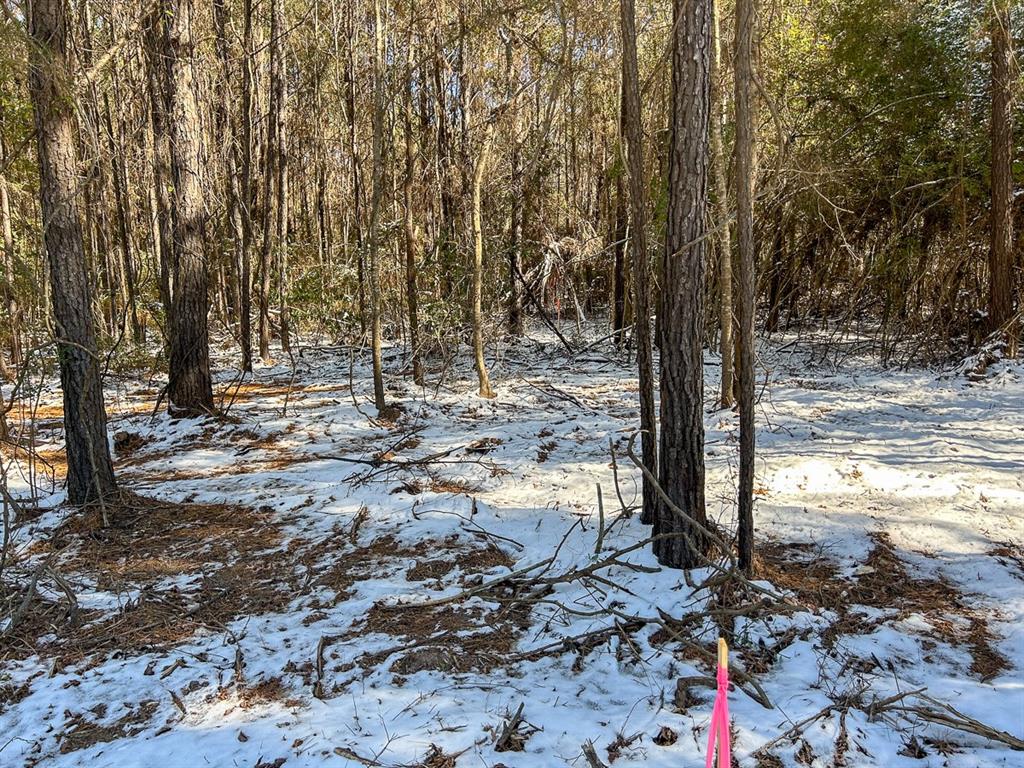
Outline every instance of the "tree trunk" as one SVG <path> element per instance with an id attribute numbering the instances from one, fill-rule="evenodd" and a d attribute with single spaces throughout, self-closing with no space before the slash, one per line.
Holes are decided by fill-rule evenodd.
<path id="1" fill-rule="evenodd" d="M 613 220 L 611 228 L 611 238 L 613 242 L 612 301 L 612 329 L 615 334 L 615 345 L 620 348 L 625 342 L 626 288 L 626 278 L 625 261 L 627 249 L 626 239 L 629 233 L 626 196 L 624 177 L 619 159 L 623 152 L 626 130 L 625 89 L 620 86 L 619 142 L 616 151 L 616 161 L 613 166 L 615 172 L 614 199 L 611 203 Z"/>
<path id="2" fill-rule="evenodd" d="M 22 321 L 21 310 L 15 289 L 15 274 L 16 256 L 12 215 L 7 181 L 5 170 L 7 160 L 6 149 L 2 133 L 0 131 L 0 235 L 2 235 L 2 248 L 0 266 L 3 273 L 0 279 L 0 298 L 6 311 L 10 337 L 10 348 L 11 362 L 15 367 L 22 363 Z M 0 114 L 0 129 L 3 125 L 2 114 Z"/>
<path id="3" fill-rule="evenodd" d="M 373 63 L 372 168 L 372 184 L 370 220 L 369 277 L 371 336 L 374 400 L 378 413 L 383 412 L 386 407 L 382 368 L 380 259 L 379 252 L 380 207 L 383 190 L 383 162 L 382 151 L 385 110 L 384 98 L 385 36 L 380 0 L 373 0 L 375 48 Z"/>
<path id="4" fill-rule="evenodd" d="M 290 188 L 287 124 L 286 58 L 283 39 L 279 43 L 280 48 L 281 64 L 278 69 L 276 83 L 271 83 L 276 92 L 277 114 L 277 138 L 278 142 L 277 161 L 277 195 L 278 297 L 280 340 L 282 351 L 290 354 L 290 319 L 287 302 L 288 282 Z M 278 25 L 283 27 L 284 11 L 284 0 L 273 0 L 278 18 Z"/>
<path id="5" fill-rule="evenodd" d="M 507 329 L 512 336 L 521 336 L 524 330 L 523 317 L 523 297 L 519 279 L 523 234 L 523 197 L 521 193 L 523 173 L 520 141 L 518 136 L 519 118 L 514 85 L 517 77 L 513 64 L 513 41 L 511 37 L 506 41 L 506 102 L 509 108 L 509 119 L 511 127 L 510 144 L 510 157 L 511 171 L 510 184 L 513 191 L 511 202 L 508 261 L 508 288 Z"/>
<path id="6" fill-rule="evenodd" d="M 101 127 L 99 90 L 95 79 L 86 84 L 87 97 L 78 102 L 79 120 L 77 138 L 84 150 L 85 177 L 81 194 L 85 203 L 84 209 L 86 228 L 90 238 L 89 256 L 103 284 L 103 291 L 96 296 L 98 313 L 109 337 L 117 338 L 120 324 L 118 304 L 119 274 L 111 245 L 113 238 L 108 226 L 107 175 L 100 135 Z M 93 50 L 92 33 L 94 25 L 91 0 L 84 0 L 78 7 L 76 15 L 78 40 L 71 49 L 80 67 L 87 70 L 93 65 Z"/>
<path id="7" fill-rule="evenodd" d="M 418 149 L 413 130 L 413 69 L 414 49 L 412 21 L 410 25 L 407 41 L 406 84 L 404 95 L 405 167 L 403 182 L 405 245 L 405 269 L 409 332 L 409 342 L 414 382 L 421 387 L 424 383 L 424 378 L 419 339 L 417 272 L 420 246 L 418 229 L 414 215 L 415 180 Z"/>
<path id="8" fill-rule="evenodd" d="M 144 334 L 137 307 L 137 284 L 131 244 L 130 223 L 131 216 L 127 192 L 128 180 L 124 166 L 123 149 L 125 145 L 123 131 L 118 130 L 116 137 L 108 95 L 104 93 L 104 121 L 107 134 L 117 219 L 119 244 L 121 248 L 122 264 L 119 270 L 122 300 L 128 314 L 134 343 L 141 344 L 144 340 Z"/>
<path id="9" fill-rule="evenodd" d="M 436 154 L 439 168 L 440 204 L 440 219 L 434 248 L 441 271 L 441 278 L 438 283 L 441 294 L 447 296 L 453 292 L 455 283 L 454 277 L 457 273 L 453 251 L 455 251 L 454 236 L 457 205 L 455 191 L 456 187 L 451 132 L 449 128 L 449 115 L 452 110 L 448 103 L 449 85 L 444 81 L 442 69 L 445 59 L 441 31 L 435 30 L 432 74 L 434 83 L 434 94 L 436 101 L 435 113 L 437 117 Z"/>
<path id="10" fill-rule="evenodd" d="M 163 58 L 164 42 L 164 15 L 157 4 L 147 25 L 145 45 L 152 134 L 152 159 L 154 200 L 157 235 L 154 239 L 155 257 L 159 274 L 159 294 L 165 317 L 164 337 L 168 347 L 173 326 L 173 276 L 175 269 L 172 261 L 174 252 L 172 225 L 171 175 L 169 163 L 170 152 L 168 131 L 167 66 Z"/>
<path id="11" fill-rule="evenodd" d="M 712 0 L 674 0 L 671 132 L 668 212 L 662 293 L 661 398 L 660 484 L 668 498 L 685 514 L 685 518 L 660 502 L 654 532 L 679 535 L 656 541 L 653 547 L 660 563 L 669 567 L 686 568 L 701 566 L 709 542 L 696 526 L 707 526 L 704 490 L 703 363 L 703 301 L 708 185 L 708 135 L 711 101 Z"/>
<path id="12" fill-rule="evenodd" d="M 90 283 L 86 268 L 82 228 L 75 205 L 80 184 L 73 123 L 73 101 L 66 89 L 73 87 L 74 78 L 68 70 L 66 45 L 67 21 L 63 0 L 36 0 L 31 4 L 30 89 L 37 133 L 43 239 L 49 265 L 60 374 L 64 406 L 64 420 L 68 470 L 67 483 L 68 501 L 75 506 L 106 499 L 117 492 L 107 437 L 103 395 L 95 330 L 92 319 Z"/>
<path id="13" fill-rule="evenodd" d="M 755 270 L 755 244 L 753 226 L 753 204 L 756 179 L 755 154 L 754 53 L 757 12 L 756 0 L 736 0 L 736 61 L 735 68 L 738 271 L 739 294 L 737 305 L 738 337 L 738 369 L 740 428 L 740 457 L 738 503 L 738 535 L 739 565 L 750 576 L 753 565 L 753 490 L 755 443 L 754 420 L 754 307 L 756 283 Z"/>
<path id="14" fill-rule="evenodd" d="M 788 269 L 788 262 L 786 251 L 786 219 L 784 205 L 780 200 L 772 209 L 774 222 L 770 255 L 769 276 L 768 274 L 767 311 L 764 323 L 764 333 L 773 334 L 778 330 L 783 304 L 787 290 L 788 281 L 786 277 Z"/>
<path id="15" fill-rule="evenodd" d="M 258 331 L 260 356 L 266 363 L 270 358 L 270 301 L 275 232 L 277 227 L 281 188 L 279 171 L 280 159 L 280 143 L 279 134 L 281 122 L 280 84 L 282 76 L 282 24 L 280 0 L 272 0 L 270 5 L 269 78 L 269 92 L 267 122 L 267 134 L 263 182 L 263 209 L 262 246 L 260 258 L 260 274 L 258 294 L 259 316 Z"/>
<path id="16" fill-rule="evenodd" d="M 254 87 L 253 78 L 253 13 L 252 0 L 245 0 L 243 14 L 243 40 L 240 114 L 238 118 L 241 129 L 240 143 L 241 187 L 238 207 L 241 220 L 242 238 L 240 253 L 240 341 L 243 372 L 252 372 L 252 338 L 251 319 L 252 309 L 251 290 L 252 286 L 251 265 L 251 256 L 253 237 L 252 211 L 254 203 L 253 171 L 252 99 Z"/>
<path id="17" fill-rule="evenodd" d="M 173 185 L 173 247 L 176 272 L 174 276 L 173 317 L 170 352 L 168 399 L 170 412 L 175 415 L 190 416 L 214 411 L 209 362 L 208 311 L 208 266 L 205 252 L 206 238 L 206 213 L 202 175 L 201 121 L 197 103 L 194 65 L 195 49 L 193 34 L 193 0 L 163 0 L 170 103 L 169 122 L 170 160 Z"/>
<path id="18" fill-rule="evenodd" d="M 1012 207 L 1013 197 L 1012 76 L 1013 58 L 1010 25 L 1010 0 L 994 0 L 991 22 L 991 121 L 990 130 L 991 152 L 991 211 L 989 265 L 989 329 L 993 332 L 1004 330 L 1013 315 L 1013 230 Z M 1012 339 L 1015 334 L 1007 333 Z"/>
<path id="19" fill-rule="evenodd" d="M 239 322 L 243 372 L 251 372 L 251 341 L 248 323 L 249 299 L 247 266 L 249 241 L 245 220 L 248 214 L 248 199 L 245 191 L 249 186 L 247 168 L 242 171 L 243 184 L 240 190 L 239 169 L 250 158 L 244 158 L 246 151 L 241 145 L 249 141 L 247 124 L 239 130 L 240 119 L 248 123 L 247 86 L 249 49 L 242 50 L 243 70 L 242 97 L 236 101 L 237 86 L 232 67 L 232 54 L 228 37 L 229 11 L 225 0 L 214 0 L 213 9 L 218 57 L 220 61 L 225 95 L 230 94 L 219 108 L 219 129 L 228 144 L 226 163 L 227 220 L 231 234 L 236 288 L 234 292 L 235 309 Z M 251 37 L 251 6 L 247 17 L 249 34 Z"/>
<path id="20" fill-rule="evenodd" d="M 491 122 L 485 125 L 475 164 L 472 182 L 472 213 L 473 261 L 471 307 L 475 368 L 478 376 L 478 394 L 485 398 L 494 398 L 495 394 L 491 386 L 484 356 L 482 304 L 483 240 L 482 229 L 482 185 L 488 159 L 491 129 Z"/>
<path id="21" fill-rule="evenodd" d="M 353 207 L 352 215 L 354 227 L 357 268 L 358 300 L 359 318 L 361 334 L 365 338 L 367 327 L 367 315 L 365 263 L 363 229 L 363 199 L 362 176 L 360 171 L 357 129 L 357 117 L 355 111 L 355 91 L 356 87 L 355 64 L 355 55 L 357 27 L 355 19 L 356 11 L 356 3 L 352 3 L 349 9 L 345 82 L 346 116 L 348 124 L 348 136 L 351 165 L 351 176 Z"/>
<path id="22" fill-rule="evenodd" d="M 620 0 L 620 17 L 623 45 L 622 59 L 623 73 L 623 103 L 625 134 L 627 143 L 631 214 L 631 239 L 634 287 L 634 339 L 636 343 L 639 386 L 642 459 L 644 466 L 654 474 L 657 467 L 657 431 L 654 396 L 653 350 L 650 329 L 650 269 L 647 245 L 647 220 L 638 76 L 634 0 Z M 655 523 L 657 500 L 656 491 L 646 475 L 643 480 L 641 521 L 648 524 Z"/>
<path id="23" fill-rule="evenodd" d="M 714 10 L 715 15 L 713 28 L 714 42 L 712 50 L 713 56 L 712 90 L 713 94 L 711 133 L 712 158 L 715 180 L 716 225 L 719 229 L 718 234 L 719 294 L 719 312 L 721 371 L 720 404 L 722 408 L 731 408 L 734 400 L 733 277 L 730 215 L 728 191 L 728 163 L 724 148 L 722 132 L 726 111 L 725 68 L 722 59 L 719 6 L 720 0 L 716 0 Z"/>

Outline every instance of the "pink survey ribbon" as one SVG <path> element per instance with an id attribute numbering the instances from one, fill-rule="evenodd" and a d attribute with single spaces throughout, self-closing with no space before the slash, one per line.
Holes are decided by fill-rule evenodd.
<path id="1" fill-rule="evenodd" d="M 715 751 L 716 736 L 718 744 L 718 768 L 731 768 L 728 699 L 728 669 L 720 665 L 717 669 L 717 689 L 710 727 L 706 763 L 706 768 L 711 768 Z"/>

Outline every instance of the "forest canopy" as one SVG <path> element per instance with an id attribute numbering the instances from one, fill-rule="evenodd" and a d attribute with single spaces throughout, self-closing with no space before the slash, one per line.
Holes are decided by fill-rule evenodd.
<path id="1" fill-rule="evenodd" d="M 613 305 L 617 281 L 629 281 L 630 269 L 615 270 L 618 246 L 626 227 L 617 3 L 600 2 L 520 3 L 391 2 L 381 5 L 378 31 L 371 2 L 222 1 L 195 4 L 192 21 L 212 309 L 217 324 L 239 337 L 242 267 L 236 250 L 246 228 L 260 338 L 296 330 L 356 339 L 367 322 L 367 259 L 371 239 L 379 250 L 384 336 L 405 334 L 404 207 L 413 207 L 421 344 L 440 346 L 467 321 L 460 300 L 470 289 L 472 167 L 488 130 L 488 162 L 482 190 L 483 302 L 492 334 L 515 315 L 527 287 L 561 310 L 584 312 Z M 990 15 L 980 0 L 856 0 L 840 3 L 799 0 L 764 4 L 758 27 L 758 297 L 769 330 L 832 318 L 879 335 L 881 355 L 908 355 L 900 343 L 913 335 L 912 353 L 935 357 L 988 333 L 977 317 L 988 310 Z M 160 200 L 153 98 L 152 3 L 74 1 L 67 6 L 71 68 L 62 93 L 74 103 L 87 255 L 104 346 L 115 343 L 125 322 L 135 340 L 166 325 L 156 222 Z M 8 308 L 2 334 L 10 351 L 45 326 L 47 302 L 41 246 L 24 8 L 8 2 L 2 28 L 0 140 L 11 240 L 3 271 Z M 671 3 L 642 1 L 636 8 L 644 157 L 652 249 L 663 241 L 668 182 Z M 732 156 L 733 12 L 726 1 L 720 17 L 723 163 Z M 1020 129 L 1013 146 L 1015 187 L 1022 181 Z M 509 254 L 519 260 L 524 282 L 509 274 Z M 268 254 L 264 228 L 283 209 L 281 226 L 272 222 Z M 380 106 L 379 147 L 374 146 L 374 114 Z M 719 270 L 708 269 L 708 291 L 714 293 Z M 1019 224 L 1014 245 L 1016 275 L 1020 269 Z M 1010 22 L 1019 37 L 1022 15 L 1013 11 Z M 717 332 L 710 302 L 707 332 Z M 1016 197 L 1013 216 L 1020 222 L 1022 202 Z M 280 129 L 267 120 L 279 112 Z"/>

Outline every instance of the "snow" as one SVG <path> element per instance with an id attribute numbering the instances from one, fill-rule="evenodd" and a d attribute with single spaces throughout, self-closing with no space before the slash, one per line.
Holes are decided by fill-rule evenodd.
<path id="1" fill-rule="evenodd" d="M 622 558 L 644 570 L 616 566 L 601 572 L 613 584 L 567 580 L 538 603 L 510 648 L 516 660 L 486 668 L 394 672 L 413 640 L 363 624 L 372 611 L 407 619 L 398 605 L 439 599 L 554 557 L 547 576 L 596 562 L 598 483 L 607 516 L 604 556 L 650 535 L 635 517 L 620 520 L 608 442 L 613 442 L 625 503 L 635 504 L 639 479 L 623 450 L 638 421 L 635 374 L 604 345 L 570 358 L 545 331 L 533 331 L 529 340 L 497 350 L 492 376 L 498 399 L 478 399 L 468 353 L 443 383 L 420 388 L 401 375 L 401 350 L 388 350 L 389 394 L 406 408 L 397 427 L 374 421 L 367 361 L 355 361 L 353 405 L 347 350 L 306 348 L 297 360 L 259 368 L 253 381 L 267 389 L 232 403 L 229 421 L 171 420 L 133 405 L 154 398 L 146 383 L 122 379 L 108 400 L 121 409 L 109 425 L 148 439 L 118 475 L 132 490 L 161 499 L 267 508 L 283 540 L 269 551 L 303 586 L 277 612 L 238 616 L 221 628 L 208 627 L 175 647 L 135 653 L 107 652 L 58 669 L 42 653 L 0 667 L 0 766 L 251 766 L 284 758 L 287 766 L 377 765 L 421 765 L 434 744 L 463 766 L 582 766 L 581 746 L 590 739 L 605 762 L 607 744 L 639 734 L 614 760 L 616 766 L 694 766 L 702 764 L 713 691 L 692 688 L 699 701 L 678 713 L 673 704 L 676 678 L 709 674 L 704 662 L 649 637 L 657 625 L 603 639 L 591 650 L 526 658 L 530 651 L 613 623 L 612 616 L 682 616 L 706 606 L 680 572 L 661 570 L 645 547 Z M 736 688 L 730 700 L 739 765 L 756 765 L 755 750 L 849 693 L 881 698 L 917 688 L 994 727 L 1024 739 L 1024 576 L 1019 563 L 992 552 L 1024 545 L 1024 367 L 1000 361 L 983 381 L 970 382 L 954 371 L 886 370 L 853 355 L 837 367 L 817 364 L 811 352 L 783 339 L 761 349 L 756 521 L 759 539 L 814 546 L 803 555 L 828 561 L 850 584 L 875 572 L 865 561 L 882 532 L 913 579 L 946 579 L 984 618 L 1007 668 L 988 681 L 971 671 L 970 648 L 935 636 L 936 615 L 871 605 L 850 610 L 874 628 L 824 641 L 836 612 L 803 610 L 736 623 L 743 645 L 772 644 L 789 629 L 796 637 L 758 677 L 775 708 L 768 710 Z M 1021 754 L 976 736 L 853 708 L 844 716 L 848 766 L 1018 766 Z M 738 418 L 709 407 L 706 422 L 709 514 L 732 530 Z M 842 727 L 838 710 L 810 723 L 796 739 L 783 739 L 770 749 L 785 765 L 832 765 Z M 477 549 L 495 542 L 511 563 L 409 582 L 408 569 L 447 550 Z M 148 700 L 153 713 L 112 740 L 61 750 L 74 716 L 112 728 Z M 116 612 L 140 596 L 137 589 L 108 593 L 99 583 L 77 583 L 80 607 Z M 521 752 L 495 752 L 494 735 L 521 702 L 531 731 Z M 453 630 L 459 637 L 475 631 L 476 611 L 495 622 L 500 606 L 487 593 L 447 606 L 468 623 Z M 19 528 L 18 552 L 49 535 L 69 511 L 58 508 Z M 452 451 L 430 467 L 371 466 L 374 454 L 390 446 L 397 462 Z M 326 569 L 354 553 L 361 555 L 343 589 L 321 582 Z M 303 567 L 286 557 L 287 549 L 320 546 L 323 557 Z M 717 628 L 705 620 L 688 629 L 690 638 L 712 648 Z M 185 575 L 164 581 L 196 599 L 200 579 Z M 222 355 L 217 391 L 234 388 L 230 356 Z M 311 680 L 322 645 L 324 696 L 315 698 Z M 717 360 L 708 356 L 706 393 L 717 392 Z M 663 725 L 680 736 L 670 747 L 651 742 Z M 923 741 L 924 758 L 904 754 L 910 734 Z M 6 706 L 2 692 L 25 685 L 28 695 Z M 21 475 L 10 473 L 12 492 L 28 494 Z M 941 617 L 966 633 L 968 616 Z M 485 454 L 465 450 L 480 439 L 493 443 Z M 244 659 L 243 680 L 235 680 L 236 658 Z M 420 441 L 412 447 L 395 446 L 404 435 Z M 57 506 L 59 490 L 42 503 Z"/>

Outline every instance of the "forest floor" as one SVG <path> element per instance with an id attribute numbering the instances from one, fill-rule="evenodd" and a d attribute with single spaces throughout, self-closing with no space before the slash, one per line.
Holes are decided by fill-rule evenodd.
<path id="1" fill-rule="evenodd" d="M 373 417 L 367 368 L 345 348 L 309 348 L 239 384 L 223 355 L 215 386 L 226 417 L 175 421 L 153 410 L 161 380 L 111 376 L 108 397 L 119 479 L 133 495 L 107 509 L 76 513 L 60 507 L 60 397 L 52 387 L 34 404 L 36 460 L 4 454 L 11 493 L 39 498 L 20 509 L 4 575 L 7 583 L 0 641 L 0 766 L 508 766 L 702 766 L 713 691 L 704 685 L 719 628 L 705 611 L 731 603 L 721 590 L 695 588 L 711 573 L 661 570 L 643 542 L 650 530 L 620 510 L 635 503 L 638 477 L 624 451 L 638 420 L 633 369 L 602 343 L 572 357 L 544 332 L 500 350 L 491 372 L 498 398 L 478 399 L 469 360 L 429 375 L 443 386 L 413 387 L 397 350 L 387 358 L 389 395 L 400 408 L 387 422 Z M 734 754 L 741 766 L 1018 766 L 1024 731 L 1024 366 L 997 362 L 974 381 L 962 369 L 889 371 L 851 353 L 838 365 L 814 345 L 779 339 L 761 352 L 756 519 L 762 604 L 734 621 L 736 690 L 731 695 Z M 732 531 L 738 419 L 731 411 L 707 412 L 708 513 Z M 717 392 L 717 360 L 707 364 L 707 393 Z"/>

